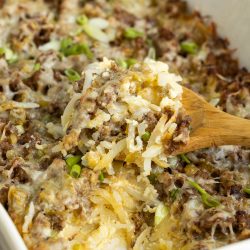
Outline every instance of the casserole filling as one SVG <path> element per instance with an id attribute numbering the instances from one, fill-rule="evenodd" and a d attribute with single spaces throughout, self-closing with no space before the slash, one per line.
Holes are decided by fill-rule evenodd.
<path id="1" fill-rule="evenodd" d="M 11 1 L 7 0 L 0 4 L 0 200 L 12 218 L 29 249 L 173 249 L 210 249 L 248 238 L 250 234 L 250 188 L 249 177 L 250 149 L 237 146 L 226 146 L 201 150 L 178 156 L 169 156 L 178 145 L 188 142 L 190 119 L 186 117 L 181 104 L 182 85 L 202 94 L 211 104 L 229 113 L 245 118 L 250 118 L 249 72 L 245 69 L 240 69 L 226 40 L 217 35 L 215 24 L 208 18 L 189 11 L 184 1 L 115 0 L 111 1 L 98 0 L 94 1 L 63 0 Z"/>

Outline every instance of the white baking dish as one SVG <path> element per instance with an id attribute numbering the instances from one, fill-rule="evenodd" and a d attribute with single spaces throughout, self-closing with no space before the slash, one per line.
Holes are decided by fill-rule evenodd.
<path id="1" fill-rule="evenodd" d="M 248 45 L 250 36 L 250 30 L 248 25 L 250 22 L 250 0 L 187 0 L 192 8 L 200 10 L 203 15 L 211 15 L 218 26 L 219 33 L 227 37 L 231 43 L 231 48 L 237 48 L 236 55 L 240 60 L 241 65 L 250 69 L 250 46 Z M 0 250 L 27 250 L 25 245 L 14 224 L 1 204 L 0 205 Z M 246 240 L 220 248 L 220 250 L 250 250 L 250 240 Z"/>
<path id="2" fill-rule="evenodd" d="M 27 249 L 23 241 L 14 224 L 10 218 L 8 214 L 0 203 L 0 250 L 27 250 Z"/>
<path id="3" fill-rule="evenodd" d="M 230 42 L 232 50 L 236 48 L 235 55 L 239 60 L 241 66 L 250 69 L 250 45 L 249 47 L 250 30 L 248 25 L 250 21 L 250 0 L 187 0 L 192 8 L 199 10 L 203 15 L 207 15 L 211 16 L 213 20 L 217 25 L 218 31 L 220 35 L 227 37 Z M 250 239 L 242 241 L 223 247 L 217 250 L 250 250 Z"/>
<path id="4" fill-rule="evenodd" d="M 249 41 L 250 37 L 250 30 L 249 26 L 250 16 L 250 0 L 186 0 L 192 8 L 199 10 L 203 15 L 207 15 L 211 16 L 213 21 L 217 24 L 219 34 L 225 36 L 230 42 L 232 50 L 236 48 L 235 56 L 240 59 L 240 65 L 250 69 L 250 57 L 249 59 L 250 51 Z"/>

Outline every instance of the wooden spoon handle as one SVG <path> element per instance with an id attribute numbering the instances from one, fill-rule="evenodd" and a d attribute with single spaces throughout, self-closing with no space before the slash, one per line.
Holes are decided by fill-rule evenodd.
<path id="1" fill-rule="evenodd" d="M 193 151 L 198 149 L 224 145 L 233 145 L 250 146 L 250 120 L 245 119 L 234 116 L 221 111 L 215 108 L 210 108 L 212 109 L 207 110 L 203 118 L 199 123 L 199 125 L 192 130 L 190 134 L 190 139 L 187 145 L 183 146 L 177 150 L 174 154 L 178 154 Z"/>
<path id="2" fill-rule="evenodd" d="M 188 115 L 192 118 L 191 125 L 192 129 L 190 135 L 189 142 L 185 145 L 173 152 L 173 154 L 177 154 L 184 153 L 192 151 L 203 148 L 207 148 L 212 146 L 229 145 L 233 145 L 250 146 L 250 120 L 245 119 L 234 116 L 221 111 L 205 101 L 205 99 L 187 88 L 183 87 L 183 98 L 182 102 L 184 106 L 187 115 Z"/>
<path id="3" fill-rule="evenodd" d="M 218 110 L 214 108 L 209 112 L 205 119 L 211 119 L 206 121 L 206 132 L 211 141 L 213 141 L 213 144 L 218 146 L 221 145 L 235 145 L 250 146 L 250 120 L 245 119 L 234 116 Z"/>
<path id="4" fill-rule="evenodd" d="M 189 141 L 186 145 L 181 147 L 174 152 L 174 154 L 178 154 L 193 151 L 198 149 L 224 145 L 233 145 L 250 146 L 250 120 L 245 119 L 225 113 L 216 108 L 209 104 L 201 97 L 197 96 L 195 102 L 190 102 L 190 98 L 193 98 L 192 94 L 189 89 L 184 92 L 184 101 L 187 108 L 188 113 L 193 119 L 191 123 L 192 128 Z"/>

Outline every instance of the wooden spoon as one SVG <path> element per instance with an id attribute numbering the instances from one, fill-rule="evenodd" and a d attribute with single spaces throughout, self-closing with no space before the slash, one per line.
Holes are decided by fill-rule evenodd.
<path id="1" fill-rule="evenodd" d="M 183 88 L 183 98 L 182 102 L 187 114 L 192 118 L 191 125 L 190 140 L 186 145 L 182 146 L 172 153 L 174 155 L 184 153 L 192 151 L 199 149 L 206 148 L 213 146 L 228 145 L 233 145 L 250 146 L 250 120 L 245 119 L 234 116 L 226 113 L 216 108 L 204 100 L 203 97 L 184 87 Z"/>

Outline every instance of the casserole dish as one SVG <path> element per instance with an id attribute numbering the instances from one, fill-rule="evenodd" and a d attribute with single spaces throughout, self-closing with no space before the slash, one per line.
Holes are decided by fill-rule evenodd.
<path id="1" fill-rule="evenodd" d="M 77 236 L 78 228 L 73 226 L 68 226 L 66 229 L 68 230 L 62 230 L 64 227 L 63 219 L 65 219 L 64 214 L 66 212 L 66 216 L 68 212 L 71 215 L 71 210 L 74 209 L 75 214 L 72 214 L 74 221 L 82 224 L 83 220 L 80 222 L 76 220 L 80 218 L 75 218 L 78 213 L 82 211 L 85 212 L 84 209 L 78 209 L 77 205 L 79 204 L 80 201 L 84 200 L 83 204 L 86 205 L 86 211 L 89 208 L 87 206 L 89 202 L 84 199 L 85 197 L 81 197 L 83 192 L 78 192 L 78 186 L 84 186 L 84 184 L 88 184 L 89 180 L 95 179 L 90 177 L 91 169 L 83 168 L 82 170 L 79 162 L 79 151 L 70 151 L 74 145 L 72 147 L 71 143 L 63 145 L 59 143 L 59 144 L 52 148 L 46 149 L 39 138 L 39 133 L 37 137 L 33 135 L 29 137 L 22 136 L 20 146 L 26 154 L 28 150 L 25 150 L 31 146 L 40 150 L 38 157 L 43 159 L 41 166 L 50 167 L 48 168 L 49 171 L 46 174 L 41 173 L 42 171 L 34 171 L 34 174 L 31 176 L 34 183 L 36 183 L 39 186 L 38 193 L 26 208 L 26 209 L 17 210 L 18 213 L 21 210 L 21 212 L 25 212 L 21 214 L 23 216 L 25 213 L 24 219 L 25 223 L 22 223 L 22 220 L 19 219 L 19 214 L 15 214 L 15 209 L 10 209 L 11 206 L 15 208 L 16 204 L 19 205 L 19 201 L 21 205 L 28 200 L 32 193 L 32 190 L 23 188 L 22 184 L 29 182 L 29 176 L 24 174 L 30 170 L 25 163 L 19 160 L 19 161 L 13 163 L 15 163 L 12 174 L 14 181 L 22 183 L 16 187 L 11 186 L 8 194 L 8 199 L 10 200 L 9 212 L 21 232 L 28 246 L 32 249 L 32 246 L 34 248 L 44 249 L 42 247 L 46 247 L 48 244 L 47 239 L 50 238 L 50 242 L 53 247 L 55 242 L 53 241 L 55 235 L 59 235 L 59 240 L 56 243 L 59 250 L 64 245 L 63 238 L 72 239 L 71 237 Z M 38 64 L 34 65 L 34 72 L 33 72 L 34 74 L 30 77 L 29 74 L 27 79 L 25 74 L 22 80 L 25 84 L 25 85 L 32 89 L 31 90 L 40 90 L 47 97 L 40 102 L 40 105 L 43 105 L 50 111 L 49 122 L 46 122 L 46 129 L 44 128 L 39 131 L 40 124 L 42 126 L 41 123 L 34 123 L 35 125 L 31 129 L 38 129 L 39 132 L 47 129 L 50 134 L 57 139 L 63 136 L 64 141 L 68 141 L 67 138 L 69 138 L 69 142 L 72 138 L 65 135 L 65 132 L 69 133 L 70 135 L 74 135 L 74 131 L 71 131 L 73 126 L 74 128 L 78 126 L 78 122 L 73 122 L 81 116 L 77 114 L 81 114 L 85 112 L 86 109 L 84 108 L 81 110 L 82 112 L 80 113 L 76 105 L 69 105 L 72 103 L 75 104 L 81 96 L 80 92 L 82 87 L 80 80 L 79 85 L 74 85 L 74 89 L 71 86 L 68 80 L 77 81 L 74 79 L 83 80 L 76 71 L 66 70 L 64 65 L 60 64 L 62 58 L 68 58 L 68 56 L 73 54 L 73 56 L 80 51 L 84 53 L 89 60 L 94 56 L 87 46 L 80 46 L 70 39 L 64 39 L 60 45 L 58 45 L 58 41 L 54 41 L 46 43 L 46 36 L 44 37 L 44 30 L 41 31 L 41 33 L 39 32 L 39 39 L 37 37 L 34 38 L 36 42 L 44 44 L 38 49 L 46 51 L 52 48 L 52 50 L 60 50 L 62 54 L 59 57 L 53 58 L 53 53 L 46 52 L 44 53 L 46 56 L 42 55 Z M 106 212 L 106 215 L 101 217 L 110 216 L 111 218 L 118 218 L 114 220 L 116 225 L 116 221 L 121 221 L 121 224 L 114 228 L 118 231 L 118 236 L 125 233 L 122 230 L 125 230 L 126 232 L 130 232 L 130 228 L 134 226 L 130 217 L 128 220 L 125 213 L 117 217 L 117 210 L 116 213 L 109 211 L 112 207 L 111 205 L 106 205 L 110 200 L 113 202 L 115 209 L 120 207 L 117 205 L 117 192 L 122 188 L 128 188 L 128 192 L 126 197 L 130 197 L 132 194 L 131 188 L 137 190 L 140 195 L 137 195 L 136 198 L 137 199 L 135 205 L 128 202 L 130 208 L 125 212 L 130 213 L 131 211 L 136 211 L 142 202 L 147 202 L 145 209 L 150 214 L 154 213 L 157 214 L 157 207 L 161 214 L 163 209 L 163 213 L 168 214 L 165 207 L 155 199 L 155 191 L 150 190 L 147 189 L 148 195 L 143 195 L 142 191 L 146 188 L 143 186 L 143 182 L 140 185 L 142 184 L 142 187 L 134 183 L 124 185 L 121 187 L 118 186 L 121 185 L 118 181 L 114 185 L 118 189 L 113 193 L 112 189 L 110 190 L 108 185 L 112 185 L 107 181 L 114 181 L 115 178 L 109 180 L 106 172 L 104 173 L 101 171 L 98 177 L 100 183 L 97 184 L 98 188 L 100 188 L 99 193 L 96 192 L 95 195 L 91 195 L 91 200 L 98 207 L 99 204 L 103 205 L 102 209 L 98 208 L 96 213 L 99 213 L 103 211 Z M 48 98 L 51 93 L 49 85 L 42 86 L 51 80 L 51 78 L 46 78 L 46 81 L 43 81 L 39 77 L 42 76 L 42 79 L 45 77 L 49 77 L 46 75 L 49 72 L 50 74 L 49 76 L 53 75 L 51 85 L 54 86 L 57 84 L 54 82 L 54 76 L 57 80 L 57 82 L 63 79 L 63 81 L 66 79 L 67 88 L 69 91 L 66 91 L 66 96 L 60 92 L 62 88 L 53 89 L 54 98 L 57 99 L 55 103 L 53 99 L 51 103 L 53 103 L 55 109 L 52 108 L 52 112 L 46 98 Z M 3 221 L 7 222 L 2 225 L 6 225 L 13 232 L 13 241 L 7 240 L 1 242 L 5 242 L 5 246 L 2 247 L 6 249 L 6 242 L 15 244 L 15 242 L 18 242 L 18 245 L 10 246 L 11 249 L 15 248 L 20 249 L 21 247 L 24 247 L 22 243 L 20 243 L 20 238 L 11 225 L 5 213 L 1 213 L 7 219 Z M 110 39 L 110 37 L 107 38 L 100 29 L 107 29 L 107 22 L 105 20 L 97 20 L 94 18 L 90 20 L 92 26 L 94 22 L 95 26 L 97 22 L 99 26 L 97 28 L 99 28 L 98 32 L 94 35 L 98 34 L 98 37 L 94 36 L 103 42 L 104 41 L 105 43 L 106 39 Z M 79 144 L 79 147 L 81 154 L 84 154 L 83 164 L 86 164 L 89 167 L 92 164 L 95 167 L 96 162 L 94 157 L 91 158 L 91 154 L 89 154 L 87 156 L 86 149 L 93 141 L 88 145 Z M 61 150 L 64 150 L 64 158 L 57 159 L 51 163 L 46 162 L 46 153 L 49 154 L 50 149 L 56 154 Z M 63 132 L 61 129 L 60 125 L 57 126 L 50 121 L 54 121 L 52 116 L 58 112 L 58 109 L 60 110 L 61 107 L 65 108 L 65 110 L 62 117 Z M 239 48 L 238 52 L 240 57 L 242 57 L 242 65 L 247 65 L 247 61 L 244 59 L 248 48 L 244 48 L 245 43 L 240 44 L 240 42 L 237 44 L 237 41 L 231 46 Z M 77 19 L 77 24 L 83 26 L 83 30 L 77 31 L 78 33 L 85 32 L 92 39 L 93 35 L 86 24 L 89 21 L 82 17 L 80 19 Z M 124 149 L 125 141 L 122 139 L 120 144 L 115 145 L 107 143 L 105 140 L 104 145 L 110 150 L 119 151 L 122 146 Z M 197 192 L 195 193 L 195 190 L 189 187 L 188 185 L 184 186 L 186 192 L 191 192 L 195 196 L 195 203 L 193 204 L 201 203 L 201 198 Z M 132 40 L 135 37 L 142 36 L 142 33 L 132 29 L 132 33 L 130 29 L 125 35 L 128 40 L 131 39 Z M 98 230 L 94 234 L 91 234 L 90 240 L 88 239 L 88 233 L 85 232 L 85 243 L 92 244 L 93 245 L 95 243 L 95 240 L 91 240 L 91 237 L 103 236 L 102 234 L 99 235 L 100 232 Z M 15 61 L 15 54 L 9 50 L 9 48 L 4 50 L 6 60 L 8 60 L 11 63 L 13 59 Z M 93 75 L 92 70 L 94 70 L 94 74 L 96 69 L 96 64 L 90 64 L 85 71 L 86 78 Z M 62 23 L 60 28 L 63 27 L 63 22 L 66 22 L 67 26 L 72 24 L 70 16 L 67 16 L 67 11 L 66 10 L 61 21 Z M 207 14 L 205 11 L 209 10 L 209 7 L 204 5 L 199 6 L 200 2 L 190 2 L 195 7 L 197 4 L 198 8 L 202 10 L 204 9 L 204 14 Z M 115 247 L 109 245 L 110 242 L 107 241 L 107 246 L 101 249 L 107 249 L 108 248 L 119 249 L 121 248 L 121 244 L 125 242 L 115 243 Z M 218 21 L 222 34 L 226 36 L 230 37 L 231 32 L 228 33 L 227 29 L 222 29 L 227 25 L 221 25 L 220 21 Z M 38 108 L 38 105 L 36 103 L 24 103 L 22 107 L 32 109 Z M 188 159 L 185 158 L 185 156 L 178 160 L 188 171 Z M 92 219 L 88 225 L 88 230 L 92 233 L 92 231 L 99 227 L 92 224 L 96 221 Z M 178 175 L 176 175 L 176 182 L 174 183 L 174 187 L 182 187 L 183 181 L 178 179 Z M 221 215 L 221 213 L 218 214 L 223 217 L 218 219 L 222 219 L 222 222 L 224 223 L 223 219 L 225 219 L 226 223 L 231 219 L 228 213 Z M 67 105 L 69 92 L 71 91 L 74 93 L 74 90 L 79 92 L 75 95 L 73 97 Z M 80 236 L 78 238 L 76 237 L 76 244 L 73 245 L 73 249 L 83 249 L 78 243 L 77 240 L 80 241 Z M 108 96 L 109 98 L 104 98 L 103 102 L 98 102 L 98 105 L 102 106 L 103 105 L 105 106 L 105 101 L 108 102 L 113 99 Z M 104 166 L 100 166 L 109 170 L 108 172 L 109 175 L 111 173 L 112 176 L 112 169 L 109 169 L 109 164 L 101 162 Z M 236 3 L 231 1 L 227 3 L 228 8 L 233 8 L 232 6 L 234 6 L 234 12 L 236 14 L 236 5 L 230 5 Z M 138 222 L 139 227 L 142 227 L 141 217 L 139 216 L 135 218 L 135 221 Z M 230 236 L 233 237 L 232 226 L 225 229 L 224 233 L 227 234 L 227 230 L 229 229 Z M 55 61 L 59 64 L 53 69 L 57 73 L 55 75 L 53 71 L 51 72 L 50 67 L 52 67 L 51 65 L 54 65 Z M 99 47 L 94 44 L 91 49 L 94 49 L 97 54 L 100 53 Z M 17 81 L 11 82 L 12 84 L 11 88 L 15 93 L 16 89 L 15 83 L 18 82 L 18 78 Z M 173 77 L 171 78 L 173 82 L 181 79 L 172 75 L 168 75 L 169 72 L 167 72 L 167 75 Z M 105 115 L 105 112 L 99 112 L 104 119 L 109 119 L 109 116 Z M 241 31 L 240 34 L 236 34 L 233 37 L 240 37 L 240 34 L 246 35 L 247 31 Z M 133 58 L 130 58 L 130 60 L 125 61 L 125 68 L 128 64 L 131 64 L 131 60 L 133 64 Z M 212 207 L 218 205 L 219 202 L 216 199 L 213 204 L 207 204 Z M 243 245 L 246 245 L 246 243 L 242 242 L 233 245 L 236 250 L 237 244 L 240 244 L 241 248 L 243 248 Z M 140 48 L 143 46 L 140 39 L 137 40 L 138 44 L 135 45 Z M 141 135 L 144 136 L 146 142 L 150 136 L 150 132 L 145 135 L 144 134 Z M 90 8 L 87 8 L 87 13 L 91 15 L 96 15 L 91 12 Z M 143 233 L 148 234 L 151 230 L 147 227 Z M 109 65 L 113 64 L 107 60 L 104 60 L 103 63 Z M 218 76 L 226 82 L 229 80 L 221 75 Z M 149 121 L 154 124 L 154 119 L 151 117 L 147 117 Z M 49 33 L 50 28 L 49 26 L 42 27 Z M 8 152 L 8 156 L 11 157 L 16 152 Z M 131 128 L 137 123 L 128 122 L 129 126 L 131 125 Z M 16 99 L 23 98 L 22 95 L 15 95 Z M 43 59 L 48 59 L 45 57 L 52 56 L 52 59 L 47 61 Z M 61 207 L 57 205 L 60 204 L 58 201 L 62 202 L 65 205 Z M 111 96 L 115 96 L 115 90 L 114 93 L 111 87 Z M 193 44 L 191 49 L 196 51 L 197 49 Z M 240 195 L 247 197 L 240 189 Z M 41 245 L 37 237 L 41 237 L 42 240 Z M 26 25 L 31 28 L 37 27 L 34 25 Z M 76 60 L 69 61 L 73 66 Z M 24 26 L 22 31 L 26 31 L 27 26 Z M 63 101 L 66 101 L 67 108 L 65 108 Z M 214 19 L 216 21 L 218 18 L 216 18 L 216 13 L 214 13 Z M 35 115 L 31 118 L 36 117 L 35 111 L 33 114 L 31 110 L 31 114 Z M 92 216 L 86 216 L 83 218 L 89 219 Z M 182 54 L 184 59 L 188 56 L 185 54 Z M 93 130 L 88 130 L 88 134 L 91 134 Z M 125 206 L 126 206 L 126 202 L 119 202 Z M 232 27 L 232 23 L 236 23 L 234 20 L 229 24 Z M 30 91 L 30 97 L 33 97 L 32 94 L 34 92 Z M 99 136 L 96 133 L 93 135 L 95 138 Z M 217 225 L 215 227 L 212 226 L 212 232 L 214 228 L 215 232 Z M 133 143 L 128 145 L 133 149 Z M 72 197 L 77 204 L 72 203 Z M 107 223 L 104 223 L 106 227 L 104 229 L 108 229 Z M 133 237 L 128 237 L 131 243 Z M 77 164 L 71 165 L 72 160 Z M 226 187 L 227 180 L 223 180 Z M 50 201 L 44 203 L 45 198 Z M 91 129 L 96 127 L 90 124 Z M 109 129 L 109 125 L 104 128 L 107 130 Z M 219 6 L 212 8 L 218 10 Z M 192 208 L 193 201 L 187 205 L 191 205 Z M 104 65 L 101 63 L 97 64 L 97 66 Z M 103 155 L 107 150 L 103 150 L 99 152 L 104 152 Z M 96 126 L 102 126 L 100 122 Z M 209 11 L 208 14 L 213 14 L 212 10 L 211 12 Z M 144 25 L 139 22 L 138 26 Z M 28 39 L 24 39 L 22 41 L 26 42 Z M 32 162 L 32 166 L 36 164 L 35 162 Z M 120 209 L 118 212 L 122 212 L 124 210 Z M 239 29 L 232 29 L 239 32 Z M 173 173 L 166 173 L 166 176 Z M 177 195 L 176 193 L 173 194 L 175 198 Z M 39 74 L 34 73 L 39 70 Z M 17 125 L 20 131 L 21 129 L 19 125 Z M 170 189 L 175 191 L 180 189 Z M 69 190 L 73 192 L 69 195 Z M 29 230 L 32 232 L 28 236 Z M 107 197 L 112 197 L 114 200 L 108 198 Z M 39 232 L 40 226 L 43 227 Z M 23 17 L 29 19 L 29 16 Z M 107 78 L 110 76 L 104 74 Z M 48 177 L 48 181 L 46 182 L 46 177 Z M 204 228 L 207 225 L 203 223 Z M 106 230 L 100 230 L 101 233 Z M 45 117 L 44 120 L 48 119 L 48 117 Z M 39 211 L 39 213 L 35 214 L 36 211 Z M 242 48 L 244 48 L 244 52 L 242 52 Z M 74 114 L 75 120 L 72 118 Z M 99 155 L 95 155 L 97 159 Z M 150 206 L 154 206 L 154 210 Z M 3 231 L 6 227 L 2 227 Z M 12 138 L 15 142 L 15 137 Z M 67 149 L 70 152 L 67 154 Z M 82 174 L 81 178 L 77 179 Z M 125 190 L 122 190 L 124 195 Z M 158 223 L 158 218 L 155 223 Z M 71 1 L 64 1 L 70 3 Z M 76 64 L 75 67 L 80 66 Z M 82 199 L 78 200 L 80 196 Z M 124 66 L 124 61 L 119 63 L 123 63 Z M 39 81 L 35 78 L 38 77 Z M 52 138 L 49 137 L 48 141 Z M 72 1 L 73 5 L 75 1 Z M 65 6 L 70 8 L 71 6 Z M 181 39 L 185 39 L 185 36 Z M 166 71 L 166 65 L 164 69 Z M 81 125 L 81 122 L 79 122 L 79 125 Z M 65 162 L 68 164 L 65 166 Z M 63 210 L 66 207 L 66 211 Z M 6 232 L 5 236 L 8 236 Z M 17 103 L 14 102 L 15 106 Z M 149 186 L 152 187 L 151 183 Z M 47 73 L 43 75 L 44 72 Z M 71 111 L 67 113 L 66 111 Z M 37 207 L 37 202 L 39 203 Z M 67 238 L 66 237 L 65 234 L 67 234 Z M 98 248 L 92 247 L 94 249 Z M 223 6 L 224 11 L 225 7 Z M 248 8 L 245 6 L 245 9 Z M 60 31 L 63 33 L 63 30 Z M 117 159 L 118 162 L 120 159 Z M 39 211 L 40 208 L 42 211 Z M 38 86 L 36 84 L 38 82 Z M 100 93 L 100 97 L 102 93 Z M 8 172 L 8 168 L 6 172 Z M 130 226 L 128 224 L 132 224 Z"/>
<path id="2" fill-rule="evenodd" d="M 27 249 L 21 237 L 11 219 L 8 214 L 5 210 L 1 204 L 0 205 L 0 249 L 3 250 L 8 250 L 12 249 L 25 250 Z"/>

